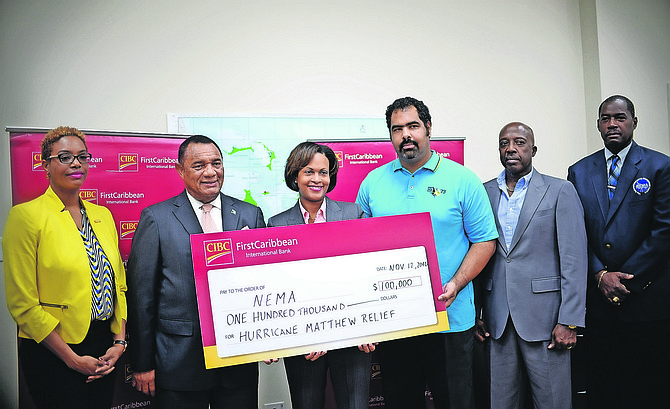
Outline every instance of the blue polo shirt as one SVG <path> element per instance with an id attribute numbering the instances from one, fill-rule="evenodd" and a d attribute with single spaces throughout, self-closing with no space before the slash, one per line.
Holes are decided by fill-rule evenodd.
<path id="1" fill-rule="evenodd" d="M 425 212 L 430 212 L 439 264 L 442 284 L 446 284 L 454 275 L 469 249 L 470 243 L 481 242 L 496 239 L 498 234 L 490 202 L 481 181 L 472 171 L 457 163 L 441 157 L 433 150 L 431 157 L 425 165 L 412 174 L 401 165 L 398 159 L 384 165 L 370 172 L 361 184 L 356 201 L 369 217 L 385 216 Z M 475 315 L 473 286 L 470 282 L 459 294 L 447 310 L 451 332 L 459 332 L 474 327 Z"/>

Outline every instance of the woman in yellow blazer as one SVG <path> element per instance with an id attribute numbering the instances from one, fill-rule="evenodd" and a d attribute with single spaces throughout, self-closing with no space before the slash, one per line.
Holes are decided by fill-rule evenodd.
<path id="1" fill-rule="evenodd" d="M 41 143 L 42 165 L 49 180 L 49 187 L 43 195 L 31 201 L 11 208 L 2 240 L 4 257 L 6 297 L 10 313 L 18 325 L 20 338 L 19 357 L 29 391 L 38 408 L 111 407 L 114 381 L 109 375 L 125 349 L 126 291 L 125 271 L 118 248 L 118 235 L 110 210 L 79 199 L 79 190 L 87 175 L 90 157 L 85 141 L 85 135 L 75 128 L 59 127 L 47 133 Z"/>

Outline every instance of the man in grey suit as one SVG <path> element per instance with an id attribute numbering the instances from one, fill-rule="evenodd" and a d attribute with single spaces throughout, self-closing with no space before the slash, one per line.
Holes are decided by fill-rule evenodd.
<path id="1" fill-rule="evenodd" d="M 198 135 L 187 139 L 181 144 L 176 168 L 185 185 L 185 191 L 174 197 L 146 208 L 142 211 L 138 227 L 134 235 L 128 263 L 128 324 L 132 345 L 130 349 L 133 374 L 132 384 L 136 389 L 156 397 L 157 406 L 161 408 L 213 408 L 256 408 L 258 392 L 258 368 L 256 363 L 207 370 L 205 367 L 190 243 L 190 234 L 265 227 L 262 211 L 257 207 L 220 193 L 223 182 L 222 154 L 216 143 L 206 136 Z"/>
<path id="2" fill-rule="evenodd" d="M 532 129 L 523 123 L 513 122 L 503 127 L 499 135 L 499 151 L 501 163 L 506 169 L 496 178 L 484 184 L 495 214 L 499 237 L 495 254 L 478 278 L 476 298 L 483 311 L 476 325 L 476 338 L 480 341 L 490 338 L 486 351 L 491 380 L 490 399 L 495 408 L 523 408 L 525 373 L 529 379 L 535 408 L 571 408 L 571 376 L 569 351 L 577 341 L 577 327 L 584 327 L 587 269 L 587 248 L 582 206 L 574 188 L 570 182 L 541 174 L 532 168 L 532 159 L 537 150 Z"/>

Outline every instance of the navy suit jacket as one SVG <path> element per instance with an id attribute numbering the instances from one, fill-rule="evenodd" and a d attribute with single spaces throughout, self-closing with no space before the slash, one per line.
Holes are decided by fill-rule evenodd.
<path id="1" fill-rule="evenodd" d="M 163 389 L 182 391 L 191 391 L 209 389 L 217 385 L 232 387 L 258 382 L 258 365 L 254 363 L 209 370 L 205 369 L 204 357 L 197 302 L 190 242 L 190 235 L 202 233 L 202 229 L 185 191 L 179 195 L 148 207 L 142 211 L 137 229 L 134 234 L 128 264 L 128 301 L 129 311 L 128 326 L 130 338 L 129 346 L 132 368 L 136 372 L 156 371 L 156 384 Z M 251 228 L 264 228 L 265 224 L 261 209 L 243 201 L 221 194 L 223 231 L 239 230 L 247 226 Z"/>
<path id="2" fill-rule="evenodd" d="M 600 150 L 581 160 L 568 169 L 568 178 L 575 186 L 585 210 L 585 221 L 588 239 L 589 271 L 587 306 L 588 316 L 598 319 L 606 319 L 615 316 L 624 321 L 644 321 L 670 319 L 670 218 L 670 156 L 639 146 L 633 141 L 624 163 L 612 201 L 608 201 L 607 180 L 607 167 L 604 151 Z M 593 276 L 603 269 L 635 275 L 633 279 L 622 282 L 632 292 L 620 306 L 614 306 L 603 297 Z M 644 188 L 649 183 L 649 189 Z"/>

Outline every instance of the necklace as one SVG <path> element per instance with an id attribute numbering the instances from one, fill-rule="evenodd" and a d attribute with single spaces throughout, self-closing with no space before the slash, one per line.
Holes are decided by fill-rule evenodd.
<path id="1" fill-rule="evenodd" d="M 511 196 L 513 194 L 514 190 L 515 189 L 511 189 L 507 188 L 508 195 Z"/>

